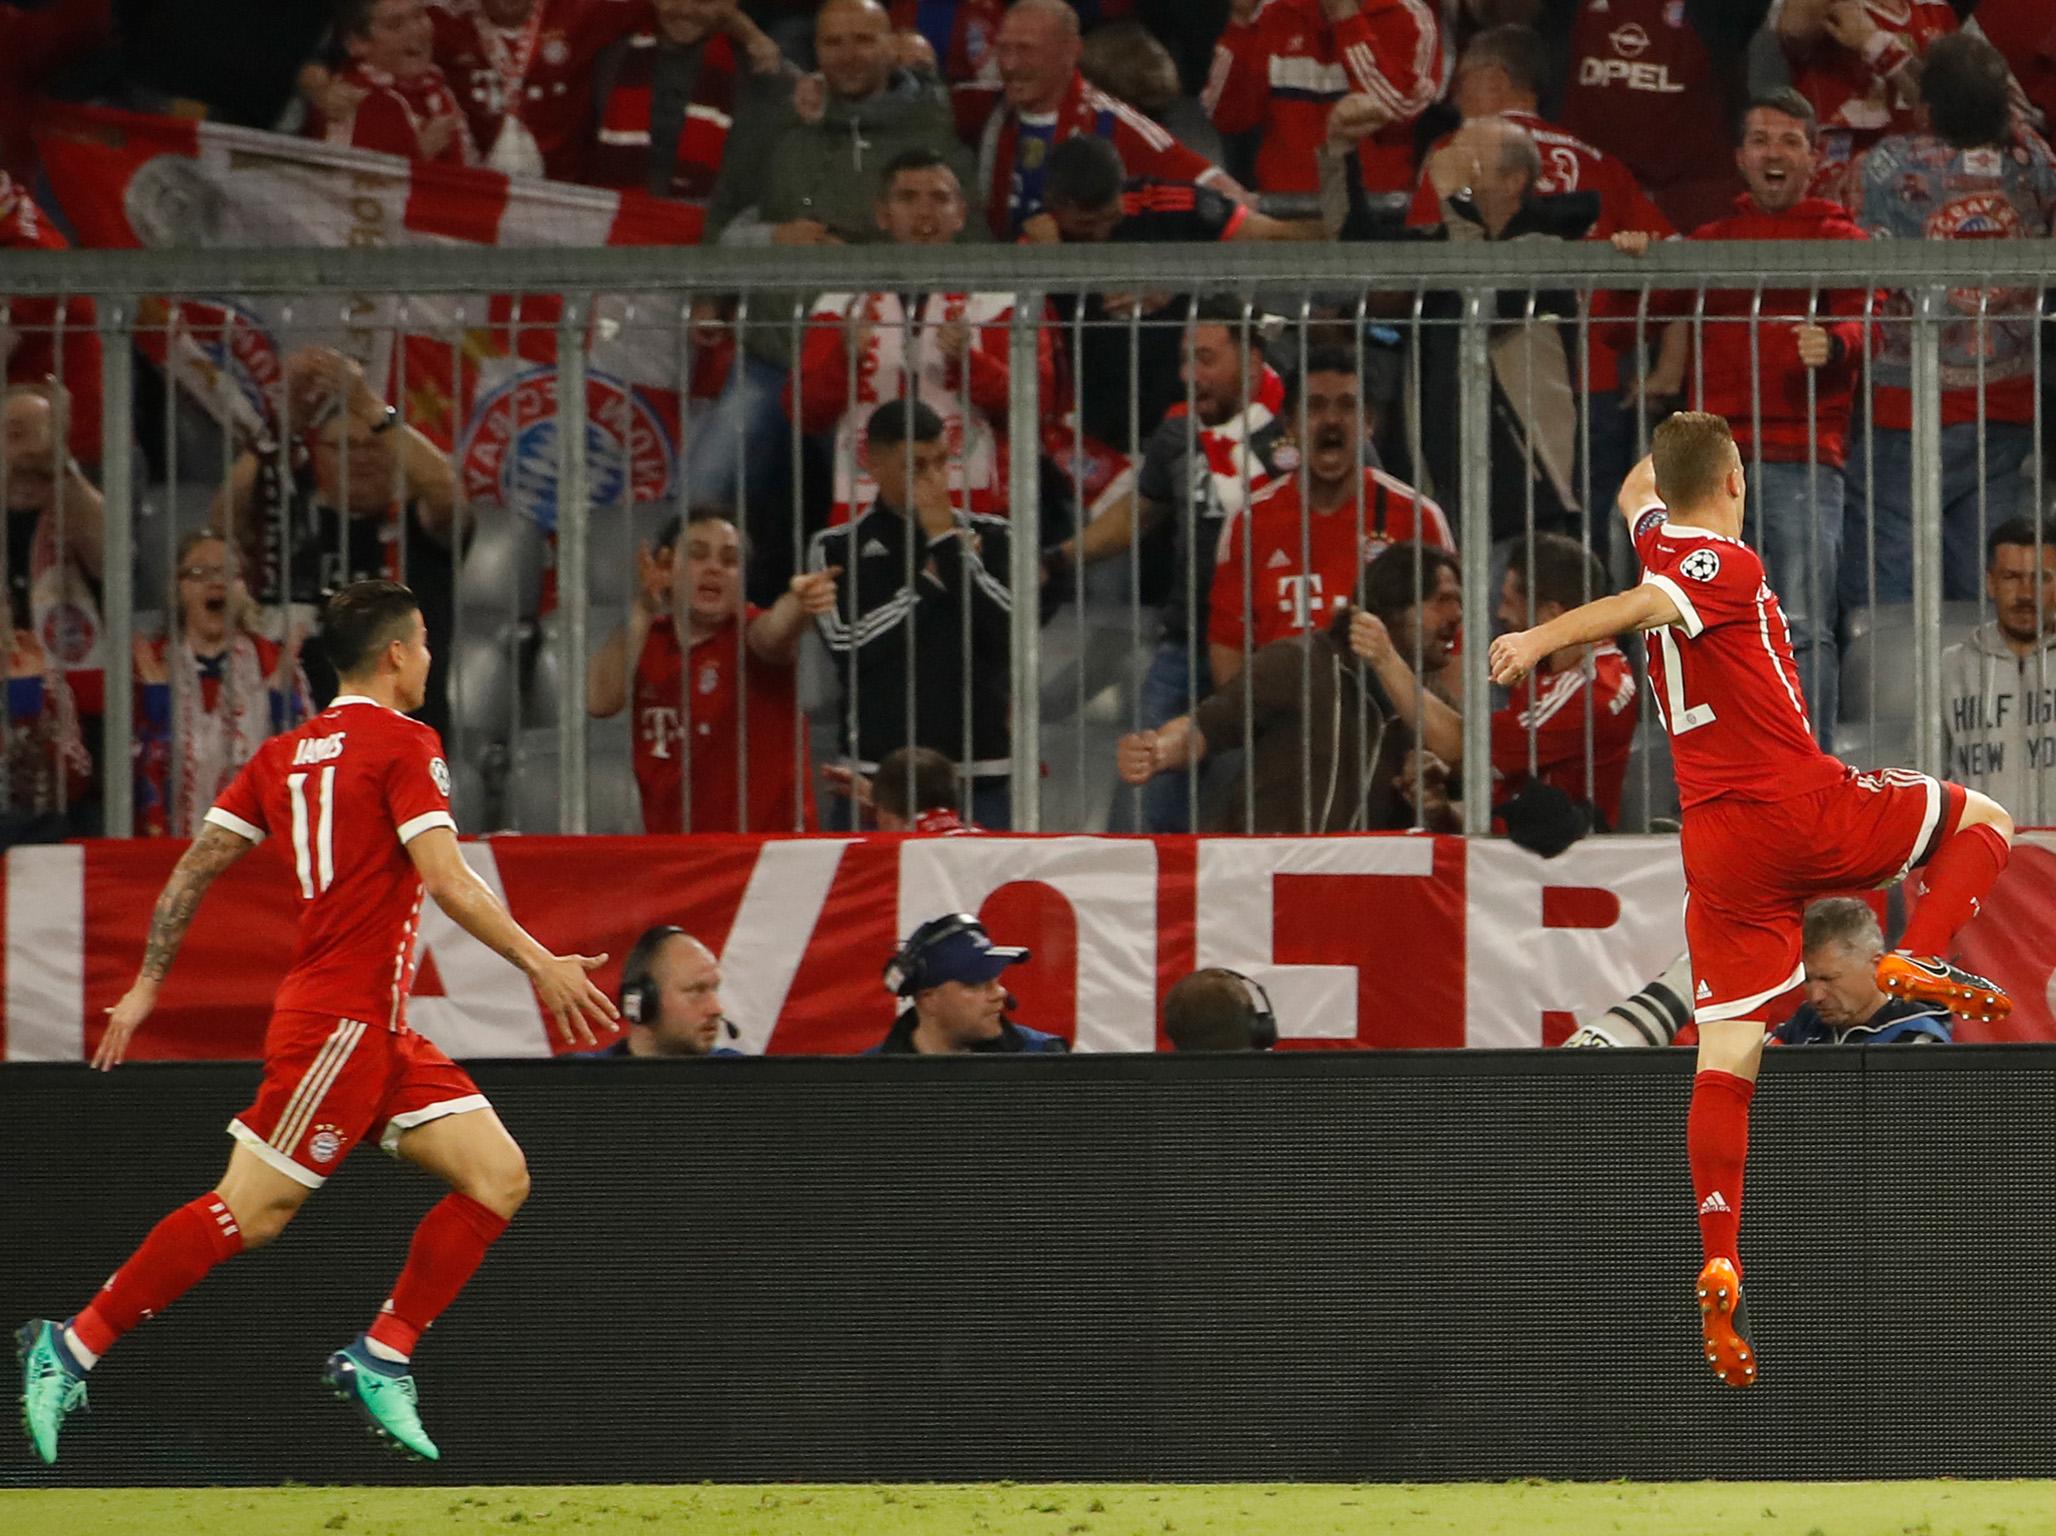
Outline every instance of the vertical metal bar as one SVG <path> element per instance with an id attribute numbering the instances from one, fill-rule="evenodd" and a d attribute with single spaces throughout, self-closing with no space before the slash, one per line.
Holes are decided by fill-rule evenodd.
<path id="1" fill-rule="evenodd" d="M 1250 498 L 1250 459 L 1254 448 L 1253 413 L 1257 398 L 1249 385 L 1251 352 L 1259 343 L 1252 330 L 1254 300 L 1244 300 L 1239 328 L 1242 405 L 1239 414 L 1243 430 L 1237 475 L 1240 506 L 1235 519 L 1241 526 L 1243 627 L 1238 642 L 1244 669 L 1252 665 L 1250 622 L 1254 616 Z M 1245 770 L 1250 758 L 1245 755 L 1245 769 L 1241 776 L 1243 791 L 1243 832 L 1255 832 L 1254 775 Z M 1244 753 L 1254 755 L 1253 696 L 1245 685 L 1242 691 Z M 1195 658 L 1203 654 L 1208 658 L 1210 683 L 1219 686 L 1210 671 L 1210 635 L 1206 627 L 1194 626 L 1191 645 Z M 1190 551 L 1196 591 L 1199 583 L 1200 556 L 1196 546 Z M 1191 613 L 1196 620 L 1196 600 Z M 1212 583 L 1209 566 L 1209 597 Z"/>
<path id="2" fill-rule="evenodd" d="M 464 628 L 464 570 L 469 511 L 466 477 L 461 468 L 453 477 L 453 491 L 451 627 L 448 655 L 443 658 L 450 737 L 447 745 L 451 762 L 464 765 L 473 763 L 462 705 L 465 646 L 459 642 Z M 449 343 L 453 397 L 461 389 L 463 380 L 462 303 L 458 301 Z M 510 715 L 518 713 L 520 692 L 517 669 L 508 669 L 511 689 Z M 481 806 L 456 807 L 475 828 L 483 826 Z M 451 429 L 452 443 L 461 443 L 461 424 L 456 419 L 453 399 Z"/>
<path id="3" fill-rule="evenodd" d="M 1533 590 L 1533 570 L 1536 541 L 1536 463 L 1533 424 L 1536 420 L 1534 386 L 1536 370 L 1532 350 L 1524 346 L 1525 360 L 1523 375 L 1525 428 L 1523 432 L 1524 483 L 1523 536 L 1529 573 L 1524 583 L 1526 588 L 1524 628 L 1535 626 L 1535 598 Z M 1527 772 L 1530 779 L 1539 777 L 1539 723 L 1529 725 L 1526 731 Z M 1525 297 L 1523 323 L 1524 344 L 1532 337 L 1537 323 L 1538 290 L 1530 288 Z M 1482 606 L 1474 611 L 1481 636 L 1489 634 L 1488 607 Z M 1537 684 L 1532 677 L 1527 682 L 1532 697 Z M 1489 605 L 1497 595 L 1487 588 L 1486 599 Z"/>
<path id="4" fill-rule="evenodd" d="M 1940 333 L 1948 312 L 1946 289 L 1929 286 L 1916 290 L 1916 312 L 1911 339 L 1911 496 L 1913 615 L 1915 668 L 1914 737 L 1916 768 L 1936 776 L 1941 772 L 1941 707 L 1940 627 L 1942 592 L 1940 549 L 1942 493 Z"/>
<path id="5" fill-rule="evenodd" d="M 559 627 L 564 656 L 559 686 L 559 832 L 568 835 L 584 834 L 588 827 L 587 721 L 584 694 L 588 641 L 590 503 L 587 428 L 587 365 L 582 336 L 592 300 L 590 295 L 566 296 L 558 322 L 556 340 L 558 459 L 556 514 Z"/>
<path id="6" fill-rule="evenodd" d="M 110 836 L 132 836 L 134 828 L 132 637 L 134 600 L 133 365 L 127 301 L 102 300 L 97 314 L 102 356 L 100 385 L 103 405 L 103 631 L 105 635 L 103 734 L 103 833 Z M 58 507 L 64 506 L 68 444 L 61 435 L 56 444 Z"/>
<path id="7" fill-rule="evenodd" d="M 791 521 L 792 567 L 795 573 L 806 570 L 806 543 L 802 513 L 805 443 L 800 427 L 802 382 L 801 365 L 807 299 L 795 295 L 789 320 L 789 371 L 794 397 L 792 421 L 788 432 L 789 472 L 788 498 Z M 790 825 L 793 831 L 809 830 L 806 817 L 807 793 L 813 770 L 809 741 L 809 725 L 799 690 L 794 688 L 792 757 L 794 791 Z M 801 644 L 803 654 L 809 638 L 803 633 Z M 808 620 L 810 630 L 819 620 Z"/>
<path id="8" fill-rule="evenodd" d="M 1473 627 L 1489 609 L 1491 539 L 1489 318 L 1497 296 L 1491 288 L 1464 289 L 1458 341 L 1459 427 L 1463 532 L 1459 540 L 1463 609 Z M 1481 837 L 1489 832 L 1491 786 L 1488 645 L 1479 643 L 1474 633 L 1463 652 L 1463 832 Z"/>
<path id="9" fill-rule="evenodd" d="M 1806 418 L 1806 515 L 1807 519 L 1806 598 L 1812 631 L 1807 675 L 1803 680 L 1809 717 L 1816 739 L 1831 745 L 1835 721 L 1822 713 L 1822 685 L 1827 669 L 1826 649 L 1834 633 L 1833 611 L 1837 572 L 1822 568 L 1820 541 L 1821 511 L 1819 502 L 1818 447 L 1818 370 L 1802 365 Z M 1818 288 L 1808 290 L 1805 325 L 1816 326 L 1820 295 Z M 1756 489 L 1760 505 L 1764 505 L 1760 475 Z M 1833 663 L 1839 666 L 1839 650 Z"/>
<path id="10" fill-rule="evenodd" d="M 736 633 L 734 738 L 737 758 L 737 824 L 728 829 L 739 833 L 750 829 L 749 798 L 749 746 L 748 742 L 750 653 L 748 648 L 746 561 L 738 570 L 738 599 L 732 618 Z M 736 502 L 733 512 L 740 550 L 747 553 L 749 441 L 746 433 L 737 433 Z M 623 494 L 624 524 L 633 532 L 632 460 L 633 435 L 625 421 L 623 433 Z M 738 367 L 746 367 L 750 296 L 746 291 L 739 297 L 735 320 L 735 355 Z M 687 663 L 681 669 L 682 678 L 690 675 L 690 634 L 678 638 Z M 681 757 L 689 764 L 693 737 L 689 733 L 681 747 Z M 684 825 L 686 832 L 694 830 L 689 819 Z M 689 682 L 685 692 L 691 697 L 694 691 Z"/>
<path id="11" fill-rule="evenodd" d="M 1037 452 L 1040 405 L 1036 365 L 1038 324 L 1046 298 L 1040 291 L 1017 292 L 1009 328 L 1010 397 L 1008 430 L 1011 449 L 1009 456 L 1011 639 L 1009 656 L 1011 685 L 1011 792 L 1013 829 L 1024 832 L 1041 831 L 1039 782 L 1040 734 L 1039 574 L 1041 538 Z"/>
<path id="12" fill-rule="evenodd" d="M 1296 472 L 1300 518 L 1299 560 L 1306 641 L 1301 650 L 1300 718 L 1303 722 L 1301 761 L 1301 828 L 1310 833 L 1327 832 L 1325 810 L 1321 824 L 1315 824 L 1312 813 L 1311 744 L 1313 639 L 1323 627 L 1314 607 L 1309 458 L 1311 453 L 1306 399 L 1311 315 L 1311 293 L 1302 293 L 1299 310 L 1297 408 L 1296 424 L 1299 459 Z M 1248 610 L 1245 632 L 1253 646 L 1254 608 Z M 1253 526 L 1253 509 L 1245 504 L 1244 521 Z"/>
<path id="13" fill-rule="evenodd" d="M 679 652 L 677 715 L 679 724 L 676 748 L 679 755 L 678 825 L 682 832 L 692 832 L 692 795 L 693 791 L 691 710 L 693 697 L 690 622 L 680 623 L 681 606 L 690 607 L 685 575 L 673 554 L 670 612 L 666 615 L 673 627 L 672 639 Z M 692 347 L 692 304 L 689 294 L 679 311 L 683 375 L 680 382 L 681 445 L 689 441 L 682 421 L 688 409 Z M 678 492 L 674 499 L 679 532 L 673 539 L 674 551 L 689 547 L 686 532 L 691 510 L 687 480 L 682 464 Z M 634 674 L 639 658 L 626 658 L 632 753 L 634 749 Z M 640 595 L 631 583 L 624 620 L 632 613 Z M 633 570 L 636 546 L 631 525 L 629 560 Z M 745 366 L 738 352 L 731 366 L 739 371 Z M 794 370 L 794 390 L 799 391 L 798 372 Z M 653 548 L 653 556 L 661 560 L 664 552 Z M 661 715 L 653 724 L 662 731 Z M 738 722 L 747 720 L 746 714 L 738 714 Z"/>
<path id="14" fill-rule="evenodd" d="M 1073 373 L 1069 401 L 1072 419 L 1071 452 L 1072 513 L 1071 534 L 1074 550 L 1082 538 L 1088 514 L 1085 493 L 1083 446 L 1085 377 L 1084 353 L 1085 331 L 1085 296 L 1080 292 L 1071 305 L 1072 335 L 1071 360 Z M 1072 717 L 1076 747 L 1074 784 L 1083 810 L 1087 771 L 1085 715 L 1088 694 L 1089 652 L 1083 561 L 1074 558 L 1068 565 L 1077 636 L 1076 683 Z M 1009 432 L 1010 454 L 1019 451 Z"/>

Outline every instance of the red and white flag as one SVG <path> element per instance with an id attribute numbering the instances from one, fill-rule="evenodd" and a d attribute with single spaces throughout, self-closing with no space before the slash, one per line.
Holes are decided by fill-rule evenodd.
<path id="1" fill-rule="evenodd" d="M 476 168 L 443 166 L 249 129 L 93 108 L 66 108 L 52 112 L 39 131 L 40 152 L 66 217 L 84 247 L 227 251 L 247 248 L 672 245 L 697 244 L 704 220 L 698 209 L 635 192 L 605 191 Z M 357 359 L 409 422 L 455 453 L 468 499 L 518 510 L 549 529 L 555 518 L 557 296 L 325 293 L 255 296 L 168 295 L 142 308 L 138 344 L 242 440 L 277 434 L 285 355 L 304 345 L 330 345 Z M 706 347 L 688 348 L 676 296 L 609 294 L 596 297 L 586 328 L 591 492 L 597 504 L 657 501 L 672 493 L 682 435 L 681 381 L 706 386 L 719 365 Z"/>

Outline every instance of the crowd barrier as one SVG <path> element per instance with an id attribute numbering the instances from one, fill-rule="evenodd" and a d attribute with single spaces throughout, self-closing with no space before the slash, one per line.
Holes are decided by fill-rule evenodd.
<path id="1" fill-rule="evenodd" d="M 493 838 L 463 845 L 472 866 L 553 951 L 612 956 L 597 979 L 612 992 L 623 956 L 645 926 L 677 923 L 717 953 L 734 1049 L 778 1055 L 863 1052 L 885 1036 L 894 1006 L 880 976 L 901 935 L 953 909 L 980 912 L 998 943 L 1028 945 L 1033 958 L 1007 975 L 1021 1022 L 1065 1036 L 1082 1052 L 1159 1050 L 1158 1000 L 1196 966 L 1230 965 L 1265 984 L 1290 1048 L 1548 1046 L 1666 969 L 1682 950 L 1682 875 L 1675 838 L 1592 838 L 1549 861 L 1497 840 L 1399 834 L 1317 838 L 969 837 L 766 838 L 703 834 L 669 838 Z M 75 1061 L 90 1055 L 105 1015 L 135 974 L 155 896 L 177 854 L 161 840 L 12 850 L 5 863 L 5 1061 Z M 191 929 L 153 1017 L 130 1048 L 139 1059 L 215 1059 L 257 1056 L 273 993 L 293 950 L 292 872 L 272 841 L 219 879 Z M 1961 940 L 1964 961 L 2008 989 L 2017 1006 L 2001 1025 L 1960 1024 L 1963 1041 L 2056 1041 L 2051 968 L 2056 965 L 2056 833 L 2029 832 Z M 408 1011 L 419 1029 L 459 1057 L 543 1055 L 559 1049 L 524 979 L 431 905 L 423 913 L 421 970 Z M 1906 908 L 1872 893 L 1889 934 Z"/>
<path id="2" fill-rule="evenodd" d="M 1631 387 L 1669 332 L 1689 343 L 1681 387 L 1741 420 L 1778 420 L 1745 449 L 1745 471 L 1785 510 L 1752 529 L 1799 631 L 1801 678 L 1822 742 L 1865 766 L 1913 766 L 1997 788 L 2027 823 L 2056 817 L 2049 642 L 1944 655 L 2001 616 L 1982 580 L 1986 536 L 2048 502 L 2042 455 L 2045 254 L 2037 241 L 1669 242 L 1639 261 L 1591 241 L 736 251 L 671 245 L 693 237 L 635 201 L 219 127 L 83 112 L 44 137 L 73 224 L 100 250 L 0 257 L 0 292 L 93 299 L 104 419 L 138 426 L 106 435 L 104 635 L 82 632 L 67 598 L 37 610 L 98 698 L 131 694 L 131 635 L 161 632 L 174 603 L 177 539 L 212 516 L 240 458 L 260 485 L 312 474 L 319 494 L 350 501 L 353 451 L 287 397 L 288 359 L 310 344 L 341 350 L 445 462 L 444 536 L 394 539 L 387 564 L 423 588 L 442 659 L 433 692 L 467 830 L 644 831 L 634 772 L 682 756 L 656 807 L 691 831 L 798 828 L 844 814 L 819 769 L 875 764 L 898 707 L 984 791 L 983 814 L 1024 831 L 1319 829 L 1329 786 L 1302 745 L 1297 791 L 1266 807 L 1226 763 L 1164 774 L 1146 793 L 1117 783 L 1114 742 L 1209 693 L 1209 652 L 1159 633 L 1207 598 L 1215 556 L 1239 556 L 1239 606 L 1293 633 L 1331 618 L 1358 563 L 1400 526 L 1432 530 L 1434 500 L 1459 551 L 1463 633 L 1480 642 L 1500 608 L 1506 546 L 1554 529 L 1600 555 L 1608 584 L 1632 572 L 1610 505 L 1614 483 L 1667 405 Z M 812 562 L 831 506 L 870 494 L 858 455 L 863 410 L 905 391 L 946 418 L 955 500 L 991 542 L 991 567 L 938 641 L 959 663 L 933 673 L 896 634 L 881 672 L 809 631 L 771 731 L 738 730 L 696 755 L 707 711 L 698 662 L 607 718 L 593 718 L 586 663 L 635 610 L 638 550 L 673 515 L 716 501 L 749 537 L 748 596 L 768 605 Z M 1561 751 L 1560 779 L 1623 830 L 1661 830 L 1676 816 L 1667 745 L 1646 688 L 1507 701 L 1488 687 L 1484 643 L 1465 643 L 1444 667 L 1417 628 L 1403 648 L 1462 705 L 1445 809 L 1422 758 L 1379 765 L 1367 789 L 1387 823 L 1484 833 L 1506 782 Z M 1325 348 L 1340 349 L 1358 379 L 1348 436 L 1374 443 L 1391 480 L 1362 480 L 1344 503 L 1343 573 L 1321 570 L 1315 514 L 1302 512 L 1280 576 L 1239 518 L 1269 472 L 1308 495 L 1311 451 L 1263 466 L 1236 446 L 1263 421 L 1304 445 L 1318 439 L 1304 397 L 1284 393 Z M 1143 537 L 1094 564 L 1048 560 L 1048 551 L 1121 509 L 1147 471 L 1155 419 L 1168 407 L 1183 456 L 1208 465 L 1167 525 L 1199 558 L 1181 564 Z M 1199 299 L 1224 300 L 1231 342 L 1267 345 L 1274 376 L 1249 391 L 1244 425 L 1202 443 L 1208 383 L 1178 369 Z M 1815 325 L 1857 339 L 1822 370 L 1792 362 L 1795 329 Z M 261 506 L 271 558 L 290 567 L 296 534 L 283 491 Z M 105 710 L 102 761 L 130 762 L 138 721 Z M 129 828 L 135 787 L 119 772 L 104 782 L 104 825 Z M 1268 725 L 1245 699 L 1216 734 L 1251 739 Z M 979 366 L 885 365 L 966 344 Z M 1314 657 L 1299 664 L 1299 715 L 1322 701 Z M 694 774 L 734 781 L 717 814 L 695 795 Z M 2027 629 L 2047 633 L 2050 595 L 2030 582 Z M 1627 709 L 1635 722 L 1624 765 L 1607 729 Z M 312 608 L 282 600 L 267 620 L 283 634 Z M 1257 639 L 1245 625 L 1225 651 L 1247 671 Z M 869 612 L 852 601 L 841 627 L 862 639 Z M 1639 683 L 1644 659 L 1629 643 L 1620 664 Z"/>
<path id="3" fill-rule="evenodd" d="M 318 1382 L 322 1360 L 377 1308 L 433 1189 L 362 1150 L 267 1251 L 236 1259 L 106 1357 L 54 1469 L 32 1463 L 18 1440 L 0 1460 L 0 1485 L 948 1480 L 1862 1479 L 2056 1476 L 2056 1337 L 2045 1327 L 2056 1242 L 2044 1214 L 2056 1054 L 2043 1047 L 1780 1051 L 1767 1061 L 1754 1112 L 1744 1250 L 1762 1375 L 1747 1394 L 1720 1387 L 1705 1371 L 1690 1286 L 1700 1261 L 1682 1143 L 1691 1065 L 1686 1052 L 1447 1052 L 1248 1058 L 482 1063 L 476 1077 L 529 1155 L 532 1199 L 415 1356 L 423 1417 L 443 1456 L 426 1467 L 390 1459 Z M 0 1072 L 1 1222 L 20 1239 L 0 1269 L 0 1317 L 57 1316 L 83 1301 L 163 1210 L 216 1178 L 255 1067 L 131 1065 L 105 1077 L 78 1065 Z"/>

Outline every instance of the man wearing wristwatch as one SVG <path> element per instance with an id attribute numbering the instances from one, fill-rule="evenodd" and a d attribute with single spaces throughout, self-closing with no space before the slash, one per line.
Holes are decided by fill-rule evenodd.
<path id="1" fill-rule="evenodd" d="M 448 731 L 447 665 L 453 613 L 455 478 L 446 456 L 369 387 L 358 364 L 332 348 L 311 346 L 285 360 L 285 444 L 252 444 L 239 455 L 215 503 L 213 520 L 242 546 L 269 638 L 284 639 L 295 624 L 309 625 L 324 593 L 358 579 L 405 580 L 419 597 L 433 660 L 426 702 L 416 714 L 439 731 Z M 317 645 L 303 651 L 317 708 L 332 695 L 335 682 Z"/>

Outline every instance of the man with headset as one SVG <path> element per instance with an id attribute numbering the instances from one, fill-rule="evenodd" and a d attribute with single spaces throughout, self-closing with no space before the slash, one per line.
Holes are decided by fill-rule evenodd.
<path id="1" fill-rule="evenodd" d="M 1261 985 L 1236 970 L 1216 967 L 1197 970 L 1180 979 L 1164 998 L 1163 1027 L 1174 1051 L 1181 1052 L 1268 1051 L 1278 1042 L 1277 1023 L 1268 997 Z"/>
<path id="2" fill-rule="evenodd" d="M 1004 1016 L 1014 1001 L 999 978 L 1008 966 L 1030 958 L 1027 948 L 994 946 L 981 922 L 971 914 L 957 913 L 929 920 L 914 931 L 884 968 L 886 989 L 908 1001 L 884 1039 L 866 1054 L 1064 1053 L 1070 1048 L 1063 1038 L 1017 1024 Z"/>
<path id="3" fill-rule="evenodd" d="M 721 1042 L 738 1038 L 738 1030 L 724 1018 L 719 995 L 721 976 L 718 960 L 701 942 L 677 926 L 658 925 L 643 932 L 624 960 L 619 1002 L 626 1028 L 622 1039 L 607 1048 L 584 1055 L 700 1058 L 743 1054 Z"/>

